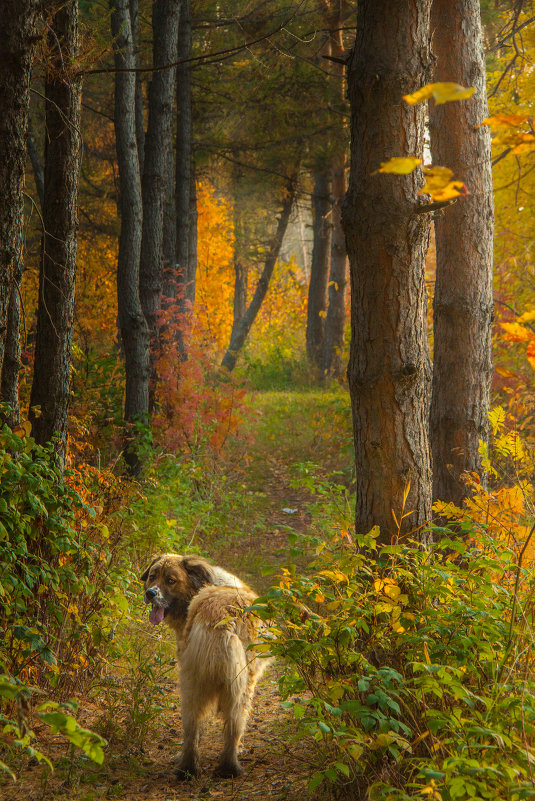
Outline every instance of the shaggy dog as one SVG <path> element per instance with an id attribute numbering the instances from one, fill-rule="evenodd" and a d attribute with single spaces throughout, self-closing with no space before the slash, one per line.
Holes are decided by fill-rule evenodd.
<path id="1" fill-rule="evenodd" d="M 200 769 L 198 746 L 201 721 L 218 710 L 224 720 L 224 748 L 215 774 L 224 777 L 239 775 L 242 771 L 238 758 L 238 750 L 246 725 L 256 684 L 268 660 L 257 658 L 251 646 L 257 639 L 260 621 L 245 610 L 257 597 L 254 591 L 235 576 L 195 556 L 183 556 L 176 554 L 164 554 L 155 558 L 141 577 L 145 588 L 145 602 L 153 604 L 148 618 L 154 626 L 164 621 L 176 633 L 178 657 L 180 662 L 180 682 L 184 743 L 177 767 L 177 778 L 199 775 Z"/>

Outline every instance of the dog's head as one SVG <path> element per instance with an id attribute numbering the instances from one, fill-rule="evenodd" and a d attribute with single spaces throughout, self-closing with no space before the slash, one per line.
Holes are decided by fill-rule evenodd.
<path id="1" fill-rule="evenodd" d="M 208 562 L 195 556 L 183 556 L 176 554 L 163 554 L 155 558 L 141 576 L 145 590 L 145 603 L 153 605 L 149 617 L 150 622 L 155 625 L 160 623 L 165 619 L 170 626 L 179 625 L 184 622 L 191 599 L 197 594 L 202 587 L 213 582 L 211 568 Z"/>

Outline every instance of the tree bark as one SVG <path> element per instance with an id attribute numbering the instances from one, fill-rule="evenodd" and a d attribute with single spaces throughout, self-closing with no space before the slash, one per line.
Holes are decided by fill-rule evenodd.
<path id="1" fill-rule="evenodd" d="M 22 270 L 18 270 L 14 277 L 9 305 L 7 323 L 7 329 L 4 352 L 4 358 L 1 375 L 1 395 L 2 401 L 9 404 L 11 410 L 4 421 L 12 428 L 18 425 L 20 413 L 19 406 L 19 380 L 21 365 L 20 324 L 21 309 L 20 290 L 22 279 Z"/>
<path id="2" fill-rule="evenodd" d="M 186 278 L 186 288 L 185 297 L 191 310 L 195 304 L 197 264 L 197 231 L 198 219 L 197 198 L 196 181 L 195 154 L 192 148 L 191 156 L 190 171 L 189 219 L 188 232 L 188 258 Z"/>
<path id="3" fill-rule="evenodd" d="M 479 441 L 487 441 L 492 365 L 491 355 L 493 228 L 493 207 L 490 134 L 487 126 L 477 127 L 487 115 L 485 63 L 482 44 L 479 0 L 459 0 L 453 4 L 445 0 L 434 0 L 432 13 L 433 49 L 436 59 L 435 80 L 456 82 L 477 89 L 469 100 L 430 107 L 431 149 L 434 163 L 451 168 L 456 178 L 465 182 L 471 194 L 447 208 L 435 223 L 437 263 L 434 303 L 434 362 L 430 424 L 433 465 L 433 498 L 461 505 L 468 493 L 461 476 L 464 471 L 480 471 Z"/>
<path id="4" fill-rule="evenodd" d="M 26 156 L 26 137 L 30 90 L 30 75 L 36 45 L 39 38 L 38 27 L 40 4 L 37 0 L 5 0 L 2 6 L 2 23 L 0 30 L 0 183 L 2 189 L 0 195 L 0 373 L 3 365 L 8 313 L 14 276 L 22 270 L 23 238 L 23 206 L 24 172 Z"/>
<path id="5" fill-rule="evenodd" d="M 45 138 L 43 222 L 45 230 L 43 235 L 34 370 L 30 401 L 30 419 L 32 423 L 32 434 L 38 443 L 45 444 L 55 435 L 60 438 L 55 449 L 58 464 L 63 465 L 67 446 L 67 431 L 70 394 L 71 362 L 75 292 L 78 218 L 77 213 L 79 178 L 82 151 L 81 124 L 81 78 L 76 65 L 79 49 L 78 0 L 68 0 L 54 14 L 48 36 L 52 62 L 48 68 L 45 80 Z M 36 414 L 35 407 L 40 407 L 40 414 Z"/>
<path id="6" fill-rule="evenodd" d="M 350 182 L 343 218 L 350 263 L 352 301 L 351 316 L 352 339 L 348 375 L 352 406 L 356 469 L 356 531 L 363 534 L 377 524 L 380 528 L 380 541 L 387 542 L 399 531 L 391 512 L 396 513 L 402 534 L 427 522 L 431 511 L 431 477 L 428 441 L 428 425 L 430 372 L 426 331 L 426 294 L 424 266 L 429 230 L 425 215 L 415 213 L 418 205 L 417 194 L 423 180 L 419 171 L 407 176 L 374 175 L 381 162 L 392 156 L 423 156 L 425 112 L 420 105 L 409 107 L 401 97 L 425 84 L 428 76 L 430 0 L 359 0 L 356 41 L 349 68 L 349 96 L 351 107 L 351 165 Z M 404 491 L 411 484 L 404 510 L 410 514 L 401 522 Z"/>
<path id="7" fill-rule="evenodd" d="M 223 358 L 221 366 L 231 372 L 235 366 L 238 355 L 243 346 L 268 290 L 270 280 L 278 258 L 297 192 L 297 176 L 291 180 L 283 202 L 281 215 L 278 221 L 277 229 L 265 261 L 263 270 L 248 308 L 233 332 L 229 346 Z"/>
<path id="8" fill-rule="evenodd" d="M 233 177 L 234 192 L 233 215 L 234 239 L 234 255 L 233 259 L 234 271 L 233 321 L 232 325 L 231 338 L 235 335 L 235 331 L 246 311 L 247 307 L 248 275 L 248 265 L 244 257 L 245 240 L 244 235 L 244 206 L 242 197 L 240 193 L 240 186 L 242 178 L 241 170 L 236 168 Z"/>
<path id="9" fill-rule="evenodd" d="M 175 197 L 176 231 L 176 246 L 175 261 L 179 272 L 177 285 L 181 287 L 180 292 L 183 302 L 188 294 L 189 272 L 190 216 L 191 182 L 192 136 L 191 66 L 187 60 L 191 57 L 192 34 L 191 29 L 191 0 L 182 0 L 178 34 L 177 58 L 180 62 L 177 68 L 176 100 L 177 112 L 176 157 Z M 181 308 L 185 309 L 184 303 Z"/>
<path id="10" fill-rule="evenodd" d="M 312 200 L 313 208 L 313 244 L 308 295 L 306 339 L 306 347 L 308 359 L 317 369 L 321 371 L 325 326 L 325 320 L 327 304 L 327 288 L 330 262 L 332 222 L 331 216 L 330 177 L 327 170 L 319 170 L 314 173 L 314 192 Z"/>
<path id="11" fill-rule="evenodd" d="M 125 69 L 132 70 L 135 66 L 128 0 L 110 0 L 112 34 L 114 38 L 115 86 L 115 120 L 116 144 L 119 173 L 119 208 L 121 220 L 117 274 L 118 314 L 121 338 L 124 346 L 126 378 L 125 407 L 125 421 L 129 424 L 137 420 L 146 421 L 148 413 L 149 370 L 149 333 L 139 296 L 139 269 L 142 223 L 142 205 L 135 112 L 136 81 L 134 72 L 121 72 Z M 134 449 L 127 447 L 126 454 L 127 462 L 132 470 L 137 469 L 138 464 Z"/>
<path id="12" fill-rule="evenodd" d="M 323 378 L 340 378 L 344 373 L 343 358 L 345 335 L 346 311 L 345 302 L 348 266 L 345 239 L 342 223 L 342 204 L 345 198 L 346 188 L 345 170 L 346 166 L 345 143 L 334 142 L 331 163 L 332 203 L 332 222 L 330 272 L 328 286 L 328 305 L 325 326 L 321 370 Z M 330 0 L 322 0 L 324 20 L 329 30 L 327 53 L 339 61 L 329 61 L 332 102 L 343 110 L 344 105 L 343 20 L 343 3 Z"/>
<path id="13" fill-rule="evenodd" d="M 331 266 L 329 275 L 328 296 L 328 306 L 325 327 L 324 344 L 322 358 L 322 377 L 327 378 L 340 378 L 343 374 L 343 358 L 345 334 L 346 311 L 345 302 L 348 266 L 345 239 L 341 218 L 341 209 L 346 190 L 345 179 L 345 155 L 340 155 L 336 161 L 332 171 L 333 200 L 332 211 Z"/>
<path id="14" fill-rule="evenodd" d="M 149 391 L 149 412 L 153 409 L 155 399 L 156 383 L 155 361 L 158 355 L 158 316 L 161 306 L 163 275 L 163 245 L 164 211 L 167 189 L 167 172 L 169 152 L 172 140 L 172 119 L 175 82 L 175 68 L 155 70 L 149 89 L 148 125 L 145 140 L 142 191 L 143 215 L 140 260 L 140 299 L 151 339 L 151 377 Z M 180 0 L 156 0 L 153 4 L 153 64 L 156 68 L 177 62 L 177 42 Z"/>
<path id="15" fill-rule="evenodd" d="M 135 105 L 136 137 L 138 153 L 140 175 L 143 176 L 144 166 L 145 130 L 143 92 L 143 74 L 136 71 Z M 135 67 L 140 68 L 139 25 L 139 0 L 129 0 L 129 6 Z"/>

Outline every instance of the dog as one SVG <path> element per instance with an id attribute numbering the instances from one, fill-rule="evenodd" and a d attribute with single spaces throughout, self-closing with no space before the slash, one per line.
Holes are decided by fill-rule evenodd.
<path id="1" fill-rule="evenodd" d="M 237 577 L 199 557 L 169 553 L 156 556 L 142 575 L 145 602 L 152 605 L 148 619 L 154 626 L 164 622 L 175 632 L 180 670 L 180 687 L 184 742 L 176 770 L 177 778 L 182 779 L 200 775 L 199 746 L 201 722 L 216 711 L 220 713 L 224 723 L 224 748 L 214 775 L 221 777 L 235 777 L 244 772 L 238 760 L 238 751 L 246 726 L 256 685 L 267 663 L 266 658 L 258 658 L 254 648 L 262 623 L 247 608 L 255 601 L 257 594 Z"/>

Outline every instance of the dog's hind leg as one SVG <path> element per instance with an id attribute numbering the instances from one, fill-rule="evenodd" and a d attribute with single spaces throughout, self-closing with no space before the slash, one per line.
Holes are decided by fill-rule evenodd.
<path id="1" fill-rule="evenodd" d="M 215 699 L 209 694 L 204 694 L 196 681 L 196 677 L 188 671 L 181 670 L 181 700 L 182 718 L 184 739 L 183 748 L 178 760 L 176 768 L 176 775 L 179 780 L 200 775 L 199 742 L 202 722 L 213 709 Z"/>
<path id="2" fill-rule="evenodd" d="M 258 677 L 255 671 L 251 670 L 241 643 L 236 636 L 231 635 L 231 648 L 234 652 L 231 664 L 236 674 L 230 677 L 225 689 L 221 692 L 219 702 L 224 724 L 224 748 L 218 765 L 215 771 L 215 776 L 228 777 L 240 775 L 243 771 L 238 759 L 238 752 L 241 740 L 245 730 L 251 707 L 256 683 Z"/>

